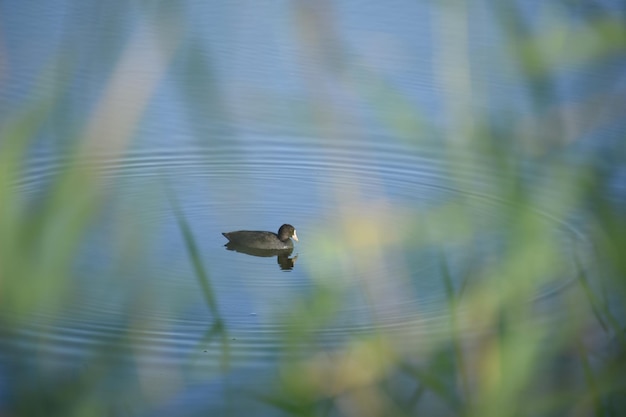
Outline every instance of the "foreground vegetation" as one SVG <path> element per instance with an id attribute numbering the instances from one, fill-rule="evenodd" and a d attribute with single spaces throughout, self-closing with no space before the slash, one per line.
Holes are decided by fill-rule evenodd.
<path id="1" fill-rule="evenodd" d="M 605 126 L 620 125 L 617 94 L 609 88 L 574 106 L 558 100 L 557 72 L 570 67 L 589 70 L 600 61 L 624 59 L 626 26 L 607 12 L 580 16 L 576 22 L 562 16 L 559 7 L 542 9 L 551 24 L 531 26 L 511 4 L 493 2 L 492 11 L 501 23 L 507 49 L 533 109 L 522 117 L 512 109 L 480 114 L 474 101 L 487 95 L 482 86 L 473 84 L 470 73 L 474 67 L 466 44 L 448 29 L 468 19 L 464 6 L 443 6 L 441 26 L 441 76 L 450 122 L 444 129 L 424 122 L 400 93 L 378 79 L 379 88 L 368 90 L 382 120 L 410 142 L 427 135 L 436 138 L 451 167 L 467 162 L 468 150 L 499 175 L 493 193 L 503 198 L 502 215 L 516 220 L 504 235 L 499 258 L 465 263 L 462 270 L 450 271 L 445 251 L 440 251 L 441 275 L 448 309 L 446 327 L 426 340 L 402 337 L 413 325 L 408 321 L 398 332 L 381 329 L 347 338 L 338 346 L 326 347 L 315 339 L 338 311 L 342 291 L 324 271 L 311 271 L 313 290 L 294 303 L 272 376 L 263 386 L 227 385 L 225 398 L 246 399 L 249 407 L 262 407 L 269 414 L 308 416 L 460 415 L 465 416 L 620 416 L 626 409 L 626 340 L 623 301 L 626 297 L 626 220 L 621 182 L 626 159 L 623 137 L 611 137 L 595 147 L 584 136 Z M 133 71 L 113 74 L 93 118 L 74 128 L 63 128 L 66 162 L 37 198 L 26 198 L 18 185 L 25 183 L 29 158 L 64 103 L 65 82 L 51 87 L 41 81 L 41 93 L 5 114 L 0 134 L 0 334 L 3 364 L 0 368 L 0 415 L 72 415 L 139 414 L 160 409 L 159 387 L 173 385 L 143 381 L 132 395 L 116 385 L 125 359 L 137 354 L 133 335 L 145 329 L 129 307 L 126 328 L 104 340 L 94 341 L 93 353 L 60 373 L 33 357 L 27 357 L 9 341 L 30 324 L 38 312 L 61 310 L 73 294 L 73 266 L 91 226 L 101 213 L 107 195 L 101 169 L 81 162 L 99 152 L 122 156 L 132 145 L 133 133 L 167 65 L 183 48 L 189 48 L 188 112 L 194 113 L 193 79 L 212 76 L 184 38 L 176 10 L 146 12 L 143 20 L 157 56 L 142 57 L 158 67 L 153 76 L 136 80 Z M 211 378 L 225 378 L 239 369 L 232 359 L 232 337 L 219 308 L 219 299 L 196 241 L 197 235 L 176 198 L 164 190 L 162 200 L 174 213 L 188 257 L 213 320 L 202 340 L 203 345 L 218 352 L 218 367 L 210 372 Z M 437 251 L 454 239 L 470 254 L 479 230 L 472 222 L 472 209 L 453 202 L 420 221 L 407 222 L 403 242 L 416 251 Z M 539 205 L 564 226 L 577 221 L 582 244 L 574 251 L 564 251 L 559 240 L 539 221 L 534 210 Z M 560 317 L 546 321 L 535 295 L 565 280 L 569 287 L 552 295 L 549 302 L 561 312 Z M 144 32 L 123 46 L 118 65 L 132 69 L 146 62 L 135 60 L 147 36 Z M 382 247 L 349 246 L 355 259 L 371 259 Z M 357 243 L 365 229 L 360 222 L 345 222 Z M 218 98 L 210 98 L 213 114 L 226 119 Z M 325 57 L 327 44 L 303 43 Z M 451 168 L 449 175 L 461 188 L 467 185 Z M 383 216 L 376 220 L 367 227 L 388 227 Z M 32 330 L 43 346 L 49 333 Z M 51 66 L 72 66 L 60 55 Z M 125 102 L 132 111 L 117 112 L 118 103 Z M 315 123 L 336 123 L 321 116 Z M 320 17 L 311 16 L 313 28 Z M 216 97 L 210 87 L 205 95 Z M 312 12 L 301 5 L 303 15 Z"/>

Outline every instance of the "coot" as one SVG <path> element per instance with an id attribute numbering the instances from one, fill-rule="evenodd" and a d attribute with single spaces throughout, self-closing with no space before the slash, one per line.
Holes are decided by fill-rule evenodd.
<path id="1" fill-rule="evenodd" d="M 291 225 L 287 224 L 283 224 L 278 230 L 278 234 L 266 231 L 244 231 L 246 230 L 222 233 L 229 241 L 235 244 L 251 248 L 274 250 L 293 249 L 293 242 L 290 240 L 291 236 L 294 240 L 298 241 L 295 228 Z"/>

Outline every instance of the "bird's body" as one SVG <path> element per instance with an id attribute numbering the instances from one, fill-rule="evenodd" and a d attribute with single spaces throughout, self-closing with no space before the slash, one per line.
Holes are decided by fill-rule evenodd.
<path id="1" fill-rule="evenodd" d="M 244 246 L 249 248 L 273 250 L 284 250 L 293 248 L 293 243 L 290 238 L 292 238 L 298 241 L 295 228 L 288 224 L 283 224 L 277 233 L 265 231 L 250 231 L 244 230 L 222 233 L 232 244 Z"/>

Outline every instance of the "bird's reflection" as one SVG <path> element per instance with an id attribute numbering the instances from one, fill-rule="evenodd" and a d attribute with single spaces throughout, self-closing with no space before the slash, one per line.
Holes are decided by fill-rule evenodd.
<path id="1" fill-rule="evenodd" d="M 292 253 L 293 249 L 274 250 L 268 249 L 257 249 L 248 247 L 229 242 L 225 246 L 229 250 L 234 251 L 254 256 L 263 257 L 271 257 L 276 256 L 278 265 L 280 266 L 281 270 L 292 270 L 297 259 L 297 255 L 293 257 L 289 257 Z"/>

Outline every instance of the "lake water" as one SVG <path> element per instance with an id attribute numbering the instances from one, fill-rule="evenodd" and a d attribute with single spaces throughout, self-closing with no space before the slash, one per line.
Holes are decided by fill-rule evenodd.
<path id="1" fill-rule="evenodd" d="M 12 2 L 1 4 L 3 74 L 0 98 L 5 122 L 37 99 L 54 103 L 35 131 L 24 169 L 13 185 L 32 207 L 44 201 L 67 166 L 82 167 L 95 178 L 99 204 L 75 250 L 68 287 L 26 313 L 3 305 L 4 322 L 20 324 L 3 330 L 0 343 L 1 403 L 7 410 L 34 380 L 91 386 L 93 375 L 104 376 L 95 391 L 117 397 L 108 410 L 115 415 L 196 415 L 204 411 L 240 413 L 259 404 L 232 387 L 262 393 L 291 344 L 332 350 L 356 338 L 380 333 L 394 340 L 400 353 L 441 338 L 450 322 L 449 292 L 469 292 L 474 287 L 472 272 L 509 255 L 512 236 L 521 224 L 554 243 L 555 253 L 543 270 L 550 278 L 524 296 L 540 310 L 543 321 L 558 326 L 564 319 L 562 295 L 577 283 L 578 265 L 592 269 L 589 221 L 578 207 L 563 208 L 576 194 L 576 183 L 552 181 L 553 167 L 565 162 L 596 164 L 588 155 L 611 148 L 626 130 L 612 110 L 582 127 L 568 120 L 586 109 L 588 95 L 612 94 L 611 85 L 624 87 L 623 52 L 592 67 L 576 61 L 560 68 L 551 91 L 536 95 L 521 73 L 489 2 L 463 7 L 426 2 L 361 3 L 346 1 L 323 7 L 307 3 L 189 2 L 164 10 L 141 4 L 58 1 L 40 5 Z M 515 176 L 507 174 L 481 137 L 528 128 L 538 111 L 554 112 L 559 105 L 567 109 L 558 141 L 539 129 L 537 142 L 520 145 Z M 283 222 L 295 225 L 300 239 L 288 259 L 252 256 L 227 249 L 221 232 L 243 229 L 276 231 Z M 539 11 L 556 22 L 573 22 L 586 11 L 546 9 L 538 2 L 518 10 L 521 16 Z M 623 167 L 607 178 L 613 202 L 624 202 Z M 481 333 L 481 323 L 463 323 L 463 334 Z M 86 148 L 77 161 L 70 156 L 78 140 Z M 513 189 L 526 186 L 523 205 Z M 298 329 L 310 330 L 312 336 L 297 338 Z M 516 149 L 503 135 L 497 144 Z M 549 27 L 540 17 L 530 23 Z M 85 190 L 76 188 L 76 202 Z M 187 241 L 181 223 L 189 226 Z M 623 164 L 617 155 L 611 166 Z"/>

